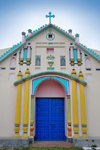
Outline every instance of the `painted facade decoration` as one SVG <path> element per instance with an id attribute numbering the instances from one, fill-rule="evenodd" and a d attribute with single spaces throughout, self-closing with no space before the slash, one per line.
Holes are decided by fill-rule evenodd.
<path id="1" fill-rule="evenodd" d="M 47 55 L 48 65 L 49 65 L 48 70 L 54 70 L 53 66 L 55 57 L 53 55 L 49 55 L 48 57 Z"/>
<path id="2" fill-rule="evenodd" d="M 99 92 L 100 72 L 100 58 L 99 51 L 97 55 L 96 50 L 89 49 L 83 45 L 79 41 L 79 34 L 75 34 L 75 38 L 72 34 L 72 30 L 70 28 L 67 32 L 55 25 L 51 24 L 51 18 L 56 17 L 50 13 L 45 17 L 49 18 L 49 24 L 41 27 L 33 32 L 30 28 L 27 35 L 22 31 L 22 41 L 6 51 L 0 57 L 0 89 L 1 93 L 0 106 L 1 106 L 0 111 L 1 122 L 0 133 L 0 138 L 4 137 L 23 138 L 30 138 L 36 140 L 56 140 L 63 140 L 72 138 L 73 139 L 79 138 L 84 139 L 90 137 L 95 137 L 100 139 L 100 118 L 99 120 L 100 108 L 99 110 L 100 102 L 99 98 L 100 96 Z"/>

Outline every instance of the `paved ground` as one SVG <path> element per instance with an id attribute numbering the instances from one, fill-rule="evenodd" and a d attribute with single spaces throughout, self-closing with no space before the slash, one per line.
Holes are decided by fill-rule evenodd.
<path id="1" fill-rule="evenodd" d="M 30 145 L 30 146 L 35 147 L 73 147 L 73 144 L 66 143 L 68 142 L 66 141 L 36 141 L 35 143 Z"/>

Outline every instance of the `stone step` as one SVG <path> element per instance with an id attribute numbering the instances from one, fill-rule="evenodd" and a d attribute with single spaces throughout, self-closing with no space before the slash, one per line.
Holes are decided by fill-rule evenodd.
<path id="1" fill-rule="evenodd" d="M 73 147 L 74 145 L 69 143 L 66 141 L 35 141 L 34 144 L 30 144 L 31 147 Z"/>
<path id="2" fill-rule="evenodd" d="M 28 147 L 29 145 L 29 139 L 27 138 L 28 139 L 24 138 L 26 139 L 18 138 L 0 138 L 0 148 L 13 148 L 24 147 Z"/>

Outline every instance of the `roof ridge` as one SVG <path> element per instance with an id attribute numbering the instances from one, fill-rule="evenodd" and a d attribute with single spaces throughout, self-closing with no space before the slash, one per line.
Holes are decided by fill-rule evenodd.
<path id="1" fill-rule="evenodd" d="M 2 62 L 6 57 L 11 55 L 12 54 L 20 48 L 25 45 L 28 40 L 33 36 L 35 35 L 33 34 L 35 34 L 43 29 L 45 29 L 45 28 L 50 26 L 55 28 L 56 29 L 64 35 L 66 36 L 73 41 L 75 45 L 79 47 L 84 51 L 90 55 L 95 59 L 100 62 L 100 55 L 99 55 L 91 49 L 86 47 L 86 46 L 80 43 L 77 43 L 75 40 L 75 36 L 71 35 L 65 30 L 64 30 L 60 27 L 54 24 L 46 24 L 44 25 L 39 28 L 32 31 L 31 35 L 27 35 L 29 34 L 25 35 L 25 37 L 26 41 L 24 43 L 20 42 L 16 44 L 0 56 L 0 62 Z"/>
<path id="2" fill-rule="evenodd" d="M 23 43 L 21 42 L 14 45 L 14 46 L 7 50 L 4 54 L 0 56 L 0 60 L 8 54 L 17 48 Z"/>
<path id="3" fill-rule="evenodd" d="M 93 55 L 99 59 L 100 59 L 100 54 L 99 56 L 96 52 L 92 51 L 94 50 L 86 47 L 88 46 L 86 46 L 81 43 L 78 44 L 80 45 L 84 48 L 89 52 L 93 54 Z"/>

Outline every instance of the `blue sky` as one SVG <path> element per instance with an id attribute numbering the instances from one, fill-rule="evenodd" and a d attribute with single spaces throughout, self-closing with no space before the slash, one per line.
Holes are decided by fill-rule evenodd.
<path id="1" fill-rule="evenodd" d="M 21 32 L 23 31 L 27 32 L 27 31 L 30 27 L 33 31 L 34 30 L 41 26 L 45 24 L 48 24 L 48 19 L 45 18 L 45 16 L 50 10 L 56 16 L 52 21 L 52 23 L 57 25 L 66 30 L 71 29 L 73 30 L 73 35 L 74 35 L 79 32 L 80 36 L 80 42 L 89 47 L 90 48 L 96 49 L 100 50 L 100 0 L 0 0 L 0 35 L 1 33 L 0 40 L 0 49 L 10 47 L 20 41 L 21 41 Z"/>

